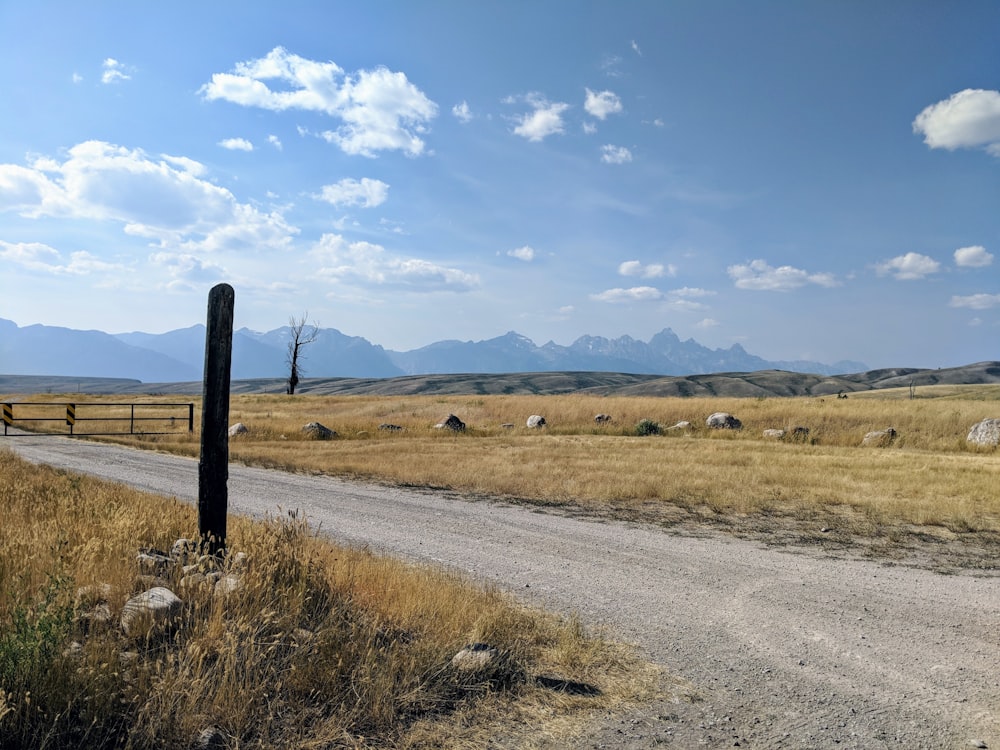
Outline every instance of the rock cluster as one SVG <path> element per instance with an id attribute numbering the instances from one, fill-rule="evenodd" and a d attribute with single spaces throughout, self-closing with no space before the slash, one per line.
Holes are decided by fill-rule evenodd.
<path id="1" fill-rule="evenodd" d="M 723 412 L 715 412 L 706 419 L 706 427 L 713 429 L 723 429 L 738 430 L 742 429 L 742 422 L 737 418 L 731 414 Z"/>

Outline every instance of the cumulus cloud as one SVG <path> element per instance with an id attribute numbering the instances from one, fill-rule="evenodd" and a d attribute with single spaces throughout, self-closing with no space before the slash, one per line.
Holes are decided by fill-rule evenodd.
<path id="1" fill-rule="evenodd" d="M 468 123 L 473 119 L 473 115 L 467 102 L 463 100 L 461 103 L 452 107 L 452 113 L 454 117 L 464 124 Z"/>
<path id="2" fill-rule="evenodd" d="M 239 203 L 230 191 L 201 178 L 205 170 L 202 164 L 188 158 L 163 155 L 156 159 L 140 151 L 99 141 L 88 141 L 70 148 L 64 160 L 38 159 L 28 167 L 0 163 L 0 211 L 15 211 L 28 218 L 50 217 L 120 222 L 126 234 L 149 238 L 162 248 L 174 247 L 198 250 L 286 248 L 298 230 L 288 225 L 278 212 L 264 213 L 249 205 Z"/>
<path id="3" fill-rule="evenodd" d="M 268 135 L 267 141 L 275 148 L 280 151 L 283 149 L 283 145 L 280 139 L 276 135 L 270 134 L 272 135 Z"/>
<path id="4" fill-rule="evenodd" d="M 632 153 L 628 148 L 616 146 L 609 144 L 602 146 L 602 152 L 601 161 L 610 164 L 624 164 L 632 161 Z"/>
<path id="5" fill-rule="evenodd" d="M 658 278 L 666 276 L 674 276 L 676 273 L 676 267 L 672 265 L 666 266 L 662 264 L 651 264 L 645 265 L 637 260 L 630 260 L 620 264 L 618 268 L 618 273 L 623 276 L 636 276 L 644 278 Z"/>
<path id="6" fill-rule="evenodd" d="M 249 152 L 253 151 L 254 148 L 252 143 L 248 140 L 243 138 L 230 138 L 222 140 L 217 144 L 221 147 L 230 150 L 239 150 Z"/>
<path id="7" fill-rule="evenodd" d="M 954 255 L 955 264 L 960 267 L 978 268 L 987 267 L 991 265 L 993 261 L 993 255 L 987 251 L 983 246 L 969 246 L 955 250 Z"/>
<path id="8" fill-rule="evenodd" d="M 131 76 L 129 75 L 125 66 L 114 58 L 106 58 L 103 63 L 103 71 L 101 80 L 103 84 L 111 84 L 130 80 Z"/>
<path id="9" fill-rule="evenodd" d="M 685 287 L 672 290 L 669 293 L 678 297 L 687 298 L 700 298 L 710 296 L 714 296 L 717 292 L 700 288 Z"/>
<path id="10" fill-rule="evenodd" d="M 217 73 L 198 91 L 209 101 L 222 100 L 249 107 L 256 107 L 273 111 L 300 110 L 323 113 L 342 122 L 341 126 L 321 134 L 325 139 L 341 148 L 345 153 L 373 157 L 380 151 L 400 150 L 415 157 L 424 151 L 427 125 L 437 114 L 437 105 L 407 79 L 405 74 L 380 67 L 349 74 L 332 62 L 317 62 L 293 54 L 277 46 L 263 58 L 238 63 L 230 73 Z"/>
<path id="11" fill-rule="evenodd" d="M 515 117 L 516 125 L 512 132 L 533 142 L 538 142 L 551 135 L 564 133 L 564 126 L 563 113 L 570 108 L 569 104 L 558 102 L 550 102 L 539 93 L 531 93 L 521 97 L 512 97 L 507 99 L 505 103 L 515 103 L 519 101 L 524 101 L 532 107 L 532 111 Z"/>
<path id="12" fill-rule="evenodd" d="M 186 253 L 174 253 L 163 252 L 151 254 L 150 258 L 151 263 L 167 272 L 170 277 L 165 286 L 172 291 L 178 292 L 195 290 L 205 285 L 224 279 L 227 275 L 225 269 L 218 265 Z"/>
<path id="13" fill-rule="evenodd" d="M 946 99 L 925 108 L 913 121 L 913 131 L 924 136 L 924 142 L 931 148 L 943 148 L 949 150 L 960 148 L 984 148 L 994 156 L 1000 157 L 1000 91 L 977 89 L 965 89 Z"/>
<path id="14" fill-rule="evenodd" d="M 106 262 L 85 251 L 78 251 L 71 253 L 67 261 L 59 251 L 49 246 L 39 243 L 11 243 L 0 241 L 0 260 L 34 271 L 55 275 L 89 275 L 95 273 L 120 271 L 124 267 L 120 264 Z"/>
<path id="15" fill-rule="evenodd" d="M 654 301 L 663 299 L 663 294 L 658 289 L 647 286 L 628 288 L 613 288 L 590 296 L 591 300 L 610 303 L 621 303 Z"/>
<path id="16" fill-rule="evenodd" d="M 588 88 L 585 88 L 585 110 L 591 115 L 603 121 L 608 115 L 622 112 L 623 107 L 619 97 L 611 91 L 607 90 L 599 92 L 595 92 Z"/>
<path id="17" fill-rule="evenodd" d="M 707 329 L 719 326 L 720 322 L 712 318 L 705 318 L 695 324 L 696 327 L 702 329 Z"/>
<path id="18" fill-rule="evenodd" d="M 991 309 L 989 308 L 1000 306 L 1000 294 L 986 294 L 982 293 L 965 296 L 952 296 L 949 306 L 959 308 L 966 308 L 980 310 Z"/>
<path id="19" fill-rule="evenodd" d="M 364 208 L 371 208 L 383 204 L 387 200 L 389 188 L 388 184 L 376 179 L 362 178 L 361 180 L 349 179 L 344 179 L 334 184 L 324 186 L 319 198 L 335 206 L 358 206 Z"/>
<path id="20" fill-rule="evenodd" d="M 833 275 L 828 273 L 812 273 L 789 266 L 772 267 L 764 260 L 756 259 L 747 264 L 739 264 L 728 267 L 727 272 L 737 288 L 749 290 L 770 291 L 789 291 L 811 283 L 825 287 L 836 287 L 838 283 Z"/>
<path id="21" fill-rule="evenodd" d="M 531 262 L 535 256 L 535 250 L 529 246 L 525 246 L 507 251 L 508 256 L 527 262 Z"/>
<path id="22" fill-rule="evenodd" d="M 940 270 L 940 263 L 930 257 L 912 252 L 905 254 L 876 265 L 876 272 L 880 275 L 891 275 L 898 280 L 919 280 Z"/>
<path id="23" fill-rule="evenodd" d="M 317 273 L 319 277 L 347 283 L 359 283 L 400 288 L 408 291 L 421 292 L 449 291 L 464 292 L 480 287 L 479 276 L 458 269 L 446 267 L 427 260 L 392 255 L 379 245 L 362 241 L 349 243 L 342 235 L 324 234 L 315 247 L 312 254 L 321 262 L 321 267 Z"/>

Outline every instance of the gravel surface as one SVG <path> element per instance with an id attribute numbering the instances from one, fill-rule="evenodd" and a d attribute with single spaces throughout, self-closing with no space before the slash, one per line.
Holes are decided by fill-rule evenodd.
<path id="1" fill-rule="evenodd" d="M 262 516 L 296 509 L 333 539 L 411 560 L 443 565 L 512 591 L 526 603 L 580 616 L 587 625 L 606 626 L 613 637 L 637 644 L 645 656 L 664 667 L 672 677 L 662 698 L 626 716 L 600 716 L 584 747 L 909 748 L 1000 747 L 1000 578 L 961 573 L 952 575 L 866 560 L 831 558 L 816 550 L 781 550 L 707 530 L 697 534 L 585 519 L 493 502 L 230 465 L 229 511 Z M 189 501 L 197 500 L 197 461 L 63 438 L 19 436 L 0 441 L 28 459 L 91 474 Z"/>

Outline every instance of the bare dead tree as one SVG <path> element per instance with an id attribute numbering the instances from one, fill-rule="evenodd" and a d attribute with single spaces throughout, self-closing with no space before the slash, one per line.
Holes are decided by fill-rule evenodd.
<path id="1" fill-rule="evenodd" d="M 287 395 L 294 395 L 297 386 L 304 371 L 301 364 L 303 358 L 302 349 L 307 345 L 312 343 L 317 339 L 319 332 L 318 324 L 307 324 L 308 312 L 300 318 L 291 317 L 289 321 L 291 336 L 288 345 L 286 362 L 289 367 L 289 376 L 287 382 Z"/>

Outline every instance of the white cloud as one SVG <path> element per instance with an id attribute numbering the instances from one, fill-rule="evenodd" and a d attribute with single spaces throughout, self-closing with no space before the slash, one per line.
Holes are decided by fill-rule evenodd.
<path id="1" fill-rule="evenodd" d="M 349 242 L 340 235 L 324 234 L 315 247 L 312 254 L 323 264 L 316 274 L 320 277 L 347 283 L 364 283 L 401 288 L 408 291 L 423 292 L 445 291 L 464 292 L 478 287 L 481 283 L 479 277 L 454 268 L 449 268 L 426 260 L 390 255 L 382 246 L 366 242 Z"/>
<path id="2" fill-rule="evenodd" d="M 151 158 L 143 152 L 99 141 L 88 141 L 72 147 L 62 162 L 50 159 L 38 159 L 28 168 L 0 163 L 0 211 L 11 210 L 29 218 L 50 217 L 120 222 L 126 234 L 149 238 L 162 248 L 173 247 L 195 250 L 286 248 L 298 230 L 288 225 L 278 212 L 264 213 L 249 205 L 239 203 L 231 192 L 199 177 L 204 171 L 203 165 L 185 157 L 162 156 L 158 159 Z"/>
<path id="3" fill-rule="evenodd" d="M 103 63 L 102 83 L 107 84 L 117 83 L 123 81 L 127 81 L 131 79 L 124 65 L 118 61 L 112 58 L 106 58 Z"/>
<path id="4" fill-rule="evenodd" d="M 222 140 L 217 144 L 221 147 L 230 150 L 240 150 L 250 152 L 254 149 L 253 145 L 250 141 L 243 138 L 231 138 Z"/>
<path id="5" fill-rule="evenodd" d="M 30 270 L 56 275 L 89 275 L 93 273 L 119 271 L 123 269 L 122 264 L 108 263 L 85 251 L 77 251 L 70 254 L 70 258 L 67 263 L 60 252 L 49 246 L 39 243 L 8 243 L 0 240 L 0 259 Z"/>
<path id="6" fill-rule="evenodd" d="M 660 278 L 666 276 L 674 276 L 676 273 L 676 267 L 672 265 L 666 266 L 662 264 L 651 264 L 645 265 L 637 260 L 625 261 L 619 265 L 618 272 L 621 276 L 636 276 L 646 278 Z"/>
<path id="7" fill-rule="evenodd" d="M 632 39 L 631 44 L 631 48 L 637 55 L 642 56 L 642 53 L 640 47 L 636 41 Z"/>
<path id="8" fill-rule="evenodd" d="M 550 102 L 538 93 L 532 93 L 522 97 L 524 101 L 533 107 L 532 112 L 514 117 L 517 124 L 513 130 L 514 134 L 521 136 L 533 142 L 538 142 L 551 135 L 564 133 L 563 113 L 570 108 L 569 104 L 558 102 Z M 516 98 L 507 98 L 506 103 L 512 103 L 520 100 Z"/>
<path id="9" fill-rule="evenodd" d="M 839 285 L 834 276 L 828 273 L 812 273 L 789 266 L 771 267 L 764 260 L 756 259 L 747 264 L 731 265 L 727 270 L 737 288 L 749 290 L 774 291 L 787 291 L 798 288 L 810 283 L 826 287 L 833 287 Z"/>
<path id="10" fill-rule="evenodd" d="M 965 89 L 944 100 L 925 108 L 913 121 L 913 131 L 924 135 L 924 142 L 931 148 L 943 148 L 948 149 L 984 147 L 992 155 L 1000 157 L 1000 91 L 976 89 Z"/>
<path id="11" fill-rule="evenodd" d="M 614 288 L 590 296 L 591 300 L 610 303 L 620 303 L 654 301 L 662 299 L 663 295 L 659 290 L 652 287 L 644 286 L 626 289 L 622 288 Z"/>
<path id="12" fill-rule="evenodd" d="M 379 180 L 367 178 L 363 178 L 359 181 L 354 179 L 344 179 L 334 184 L 324 186 L 319 198 L 335 206 L 358 206 L 364 208 L 370 208 L 378 206 L 386 202 L 390 185 Z"/>
<path id="13" fill-rule="evenodd" d="M 525 246 L 507 251 L 508 256 L 527 262 L 534 260 L 535 254 L 535 250 L 529 246 Z"/>
<path id="14" fill-rule="evenodd" d="M 621 112 L 623 108 L 622 104 L 618 96 L 609 90 L 599 92 L 595 92 L 588 88 L 585 88 L 585 110 L 591 115 L 603 121 L 608 115 Z"/>
<path id="15" fill-rule="evenodd" d="M 165 286 L 172 291 L 193 291 L 203 286 L 226 278 L 227 274 L 224 268 L 216 264 L 204 261 L 196 256 L 185 253 L 172 253 L 162 252 L 150 255 L 150 263 L 166 270 L 170 277 Z"/>
<path id="16" fill-rule="evenodd" d="M 453 106 L 452 113 L 458 120 L 464 124 L 468 123 L 473 119 L 473 115 L 467 101 L 463 101 L 459 104 Z"/>
<path id="17" fill-rule="evenodd" d="M 278 112 L 294 109 L 324 113 L 341 121 L 342 126 L 321 134 L 326 140 L 339 146 L 345 153 L 375 156 L 378 151 L 397 149 L 415 157 L 424 151 L 426 126 L 437 114 L 437 105 L 407 79 L 405 74 L 382 67 L 348 74 L 333 62 L 317 62 L 290 53 L 277 46 L 266 57 L 237 64 L 232 73 L 216 73 L 199 91 L 208 101 L 222 100 L 250 107 L 257 107 Z M 273 80 L 283 87 L 272 89 L 267 85 Z"/>
<path id="18" fill-rule="evenodd" d="M 597 126 L 591 122 L 584 122 L 582 125 L 582 129 L 585 135 L 590 135 L 596 134 L 597 130 Z"/>
<path id="19" fill-rule="evenodd" d="M 722 324 L 720 322 L 712 318 L 705 318 L 694 325 L 701 329 L 707 329 L 717 327 Z"/>
<path id="20" fill-rule="evenodd" d="M 991 265 L 993 261 L 993 255 L 987 251 L 983 246 L 969 246 L 955 250 L 954 255 L 955 264 L 960 267 L 978 268 L 987 267 Z"/>
<path id="21" fill-rule="evenodd" d="M 912 252 L 895 257 L 876 266 L 876 272 L 880 275 L 892 274 L 896 280 L 919 280 L 940 270 L 940 263 L 927 256 Z"/>
<path id="22" fill-rule="evenodd" d="M 687 298 L 700 298 L 708 296 L 714 296 L 717 292 L 698 288 L 685 287 L 674 290 L 670 290 L 670 294 L 678 297 Z"/>
<path id="23" fill-rule="evenodd" d="M 78 84 L 84 81 L 84 77 L 76 72 L 74 72 L 71 79 L 74 84 Z"/>
<path id="24" fill-rule="evenodd" d="M 270 144 L 279 151 L 283 150 L 283 145 L 280 139 L 276 135 L 270 134 L 267 138 L 268 143 Z"/>
<path id="25" fill-rule="evenodd" d="M 1000 294 L 981 294 L 983 293 L 966 296 L 953 296 L 949 302 L 949 306 L 959 308 L 967 308 L 979 310 L 991 309 L 989 308 L 1000 306 Z"/>
<path id="26" fill-rule="evenodd" d="M 609 144 L 602 146 L 601 160 L 603 163 L 614 164 L 624 164 L 632 161 L 632 154 L 630 150 L 626 148 Z"/>

